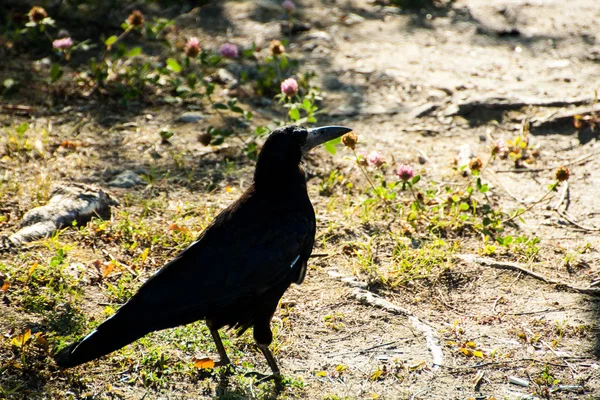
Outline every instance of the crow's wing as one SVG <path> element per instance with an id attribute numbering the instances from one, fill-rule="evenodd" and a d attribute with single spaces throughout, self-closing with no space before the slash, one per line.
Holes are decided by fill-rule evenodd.
<path id="1" fill-rule="evenodd" d="M 315 230 L 314 219 L 302 212 L 275 212 L 266 219 L 252 213 L 253 206 L 244 210 L 228 209 L 222 213 L 200 238 L 167 264 L 142 286 L 138 292 L 124 308 L 129 308 L 129 312 L 148 314 L 148 317 L 184 315 L 194 315 L 199 318 L 220 308 L 233 305 L 242 300 L 252 298 L 283 282 L 289 284 L 303 275 L 307 260 L 312 250 Z"/>

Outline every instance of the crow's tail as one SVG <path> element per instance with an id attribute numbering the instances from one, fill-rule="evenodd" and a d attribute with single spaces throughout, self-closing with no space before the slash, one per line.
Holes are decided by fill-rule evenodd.
<path id="1" fill-rule="evenodd" d="M 57 365 L 63 368 L 70 368 L 87 362 L 105 355 L 117 350 L 138 339 L 151 331 L 139 327 L 144 325 L 123 310 L 119 310 L 115 315 L 104 322 L 82 340 L 78 341 L 63 349 L 54 356 Z"/>

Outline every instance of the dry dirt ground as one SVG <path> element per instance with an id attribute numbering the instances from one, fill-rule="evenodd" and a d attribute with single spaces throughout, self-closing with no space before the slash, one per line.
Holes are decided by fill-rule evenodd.
<path id="1" fill-rule="evenodd" d="M 521 271 L 502 270 L 452 256 L 424 284 L 418 279 L 397 286 L 371 285 L 361 293 L 374 293 L 407 313 L 360 299 L 357 288 L 340 277 L 353 277 L 372 284 L 352 249 L 372 242 L 372 262 L 380 271 L 393 270 L 392 245 L 382 238 L 378 221 L 354 214 L 343 189 L 328 197 L 319 193 L 320 184 L 336 169 L 357 186 L 366 185 L 345 149 L 332 157 L 320 149 L 306 164 L 313 175 L 308 187 L 319 221 L 315 252 L 326 256 L 314 258 L 305 283 L 288 290 L 275 317 L 277 357 L 287 380 L 283 389 L 195 370 L 169 371 L 170 365 L 191 364 L 194 357 L 214 356 L 214 349 L 200 323 L 176 334 L 153 334 L 145 343 L 71 371 L 59 371 L 47 357 L 33 369 L 17 366 L 10 340 L 29 326 L 44 332 L 61 323 L 11 304 L 9 288 L 0 307 L 0 383 L 7 398 L 266 398 L 507 399 L 530 398 L 583 399 L 600 398 L 599 326 L 600 304 L 596 296 L 529 277 Z M 513 139 L 525 118 L 532 121 L 532 142 L 540 152 L 530 171 L 515 173 L 509 161 L 491 163 L 484 176 L 497 202 L 507 211 L 526 206 L 546 193 L 556 166 L 569 163 L 568 221 L 551 209 L 555 200 L 534 207 L 508 231 L 515 237 L 539 238 L 539 244 L 498 250 L 491 259 L 518 262 L 526 269 L 586 289 L 600 279 L 600 173 L 600 154 L 596 131 L 576 131 L 571 119 L 551 119 L 577 105 L 589 106 L 600 83 L 600 1 L 508 0 L 496 1 L 466 0 L 426 13 L 404 13 L 368 1 L 332 1 L 298 1 L 300 20 L 312 23 L 311 30 L 292 39 L 289 51 L 301 59 L 303 69 L 314 70 L 326 96 L 319 122 L 341 124 L 354 128 L 364 151 L 379 150 L 388 159 L 417 166 L 423 181 L 463 182 L 452 163 L 461 145 L 469 145 L 472 152 L 487 160 L 492 139 Z M 3 191 L 0 230 L 6 234 L 14 231 L 19 217 L 46 196 L 51 182 L 64 181 L 92 183 L 109 189 L 122 205 L 113 213 L 113 235 L 130 235 L 151 249 L 146 261 L 139 262 L 141 249 L 122 249 L 104 236 L 67 231 L 50 244 L 32 245 L 18 254 L 0 254 L 0 265 L 28 269 L 33 261 L 47 262 L 60 246 L 69 245 L 67 264 L 81 263 L 86 271 L 83 292 L 74 296 L 75 311 L 58 313 L 63 317 L 102 319 L 106 306 L 119 304 L 118 281 L 129 272 L 123 269 L 103 282 L 94 277 L 94 261 L 115 258 L 124 264 L 141 263 L 139 275 L 130 277 L 134 288 L 205 227 L 212 217 L 240 194 L 251 178 L 252 166 L 243 156 L 212 154 L 195 139 L 205 123 L 180 125 L 170 147 L 158 145 L 155 132 L 185 110 L 172 106 L 142 110 L 136 113 L 107 111 L 99 118 L 89 118 L 75 138 L 74 126 L 87 115 L 89 104 L 73 104 L 55 113 L 24 116 L 5 111 L 0 117 L 8 127 L 27 121 L 33 130 L 48 129 L 51 143 L 78 139 L 83 145 L 21 164 L 6 159 L 0 166 L 0 174 L 6 182 L 18 177 L 19 185 Z M 182 32 L 199 36 L 202 42 L 227 38 L 244 46 L 254 41 L 263 46 L 279 35 L 278 14 L 258 2 L 226 2 L 217 8 L 198 9 L 177 19 Z M 234 363 L 240 367 L 265 371 L 266 364 L 247 336 L 227 341 Z M 106 182 L 123 169 L 142 170 L 156 179 L 132 189 L 110 189 Z M 477 254 L 485 246 L 480 235 L 446 238 L 457 247 L 453 254 Z M 148 354 L 166 354 L 166 367 L 149 367 Z M 172 224 L 189 229 L 189 236 L 161 240 L 176 235 Z M 441 366 L 434 365 L 433 352 L 439 344 L 443 355 Z M 271 119 L 272 111 L 255 107 L 257 118 Z M 530 382 L 528 388 L 509 382 L 509 376 Z M 432 328 L 429 341 L 416 320 Z M 84 331 L 64 329 L 63 335 L 80 336 Z"/>

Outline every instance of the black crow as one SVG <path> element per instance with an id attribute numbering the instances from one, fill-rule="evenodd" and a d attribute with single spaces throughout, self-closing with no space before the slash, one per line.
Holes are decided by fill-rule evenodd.
<path id="1" fill-rule="evenodd" d="M 63 368 L 73 367 L 113 352 L 151 332 L 186 324 L 199 320 L 205 320 L 215 342 L 220 358 L 214 365 L 222 366 L 230 362 L 217 330 L 226 326 L 236 329 L 239 336 L 251 326 L 258 347 L 264 355 L 274 375 L 279 375 L 279 368 L 268 347 L 272 340 L 270 322 L 281 297 L 292 283 L 302 284 L 313 245 L 316 227 L 314 211 L 307 192 L 305 176 L 300 164 L 303 155 L 316 146 L 350 132 L 349 128 L 332 126 L 310 129 L 297 126 L 288 126 L 272 132 L 265 142 L 257 161 L 253 183 L 239 199 L 219 214 L 199 238 L 153 275 L 126 304 L 83 339 L 61 350 L 55 357 L 56 363 Z"/>

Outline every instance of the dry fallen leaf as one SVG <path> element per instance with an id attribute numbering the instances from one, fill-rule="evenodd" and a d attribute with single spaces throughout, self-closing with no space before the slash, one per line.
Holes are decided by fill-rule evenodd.
<path id="1" fill-rule="evenodd" d="M 38 262 L 35 262 L 29 269 L 27 274 L 26 283 L 27 284 L 35 271 L 39 265 Z"/>
<path id="2" fill-rule="evenodd" d="M 195 368 L 200 369 L 209 369 L 214 367 L 215 366 L 215 362 L 209 358 L 205 358 L 201 359 L 193 359 L 194 364 Z"/>
<path id="3" fill-rule="evenodd" d="M 465 355 L 468 356 L 473 356 L 473 354 L 472 350 L 462 347 L 458 350 L 461 352 Z"/>
<path id="4" fill-rule="evenodd" d="M 41 335 L 41 332 L 36 334 L 36 342 L 43 348 L 46 353 L 49 353 L 49 344 L 47 340 Z"/>
<path id="5" fill-rule="evenodd" d="M 115 266 L 115 262 L 112 261 L 107 263 L 102 266 L 102 278 L 104 279 L 113 271 Z"/>
<path id="6" fill-rule="evenodd" d="M 170 225 L 169 228 L 170 231 L 179 232 L 189 233 L 189 230 L 184 226 L 180 226 L 174 223 Z"/>
<path id="7" fill-rule="evenodd" d="M 2 292 L 6 293 L 6 292 L 10 286 L 10 283 L 7 281 L 6 280 L 0 289 L 1 291 L 2 289 Z"/>
<path id="8" fill-rule="evenodd" d="M 68 148 L 73 149 L 77 149 L 81 144 L 80 142 L 65 140 L 60 144 L 60 147 Z"/>
<path id="9" fill-rule="evenodd" d="M 18 348 L 22 348 L 31 338 L 31 329 L 27 329 L 26 331 L 16 337 L 15 337 L 11 340 L 11 344 L 16 347 Z"/>
<path id="10" fill-rule="evenodd" d="M 142 263 L 145 262 L 148 256 L 149 252 L 149 248 L 145 248 L 140 256 L 140 259 Z"/>

